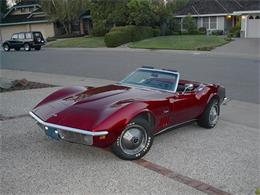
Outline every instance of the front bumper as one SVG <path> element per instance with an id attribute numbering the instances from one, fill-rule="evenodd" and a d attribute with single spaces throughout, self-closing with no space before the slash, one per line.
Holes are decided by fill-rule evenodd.
<path id="1" fill-rule="evenodd" d="M 41 119 L 36 115 L 32 112 L 29 112 L 29 113 L 37 122 L 39 126 L 43 129 L 47 136 L 57 140 L 64 140 L 66 141 L 79 143 L 89 145 L 93 145 L 93 137 L 96 136 L 105 136 L 109 133 L 106 131 L 102 131 L 94 132 L 80 129 L 64 126 L 59 125 L 51 123 L 46 122 Z"/>

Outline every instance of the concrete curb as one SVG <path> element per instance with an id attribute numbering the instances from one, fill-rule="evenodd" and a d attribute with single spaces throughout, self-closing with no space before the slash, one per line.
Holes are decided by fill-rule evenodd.
<path id="1" fill-rule="evenodd" d="M 260 59 L 260 56 L 247 54 L 235 53 L 229 53 L 217 51 L 215 51 L 215 49 L 211 51 L 207 51 L 187 50 L 180 50 L 160 49 L 147 49 L 131 48 L 127 47 L 107 48 L 102 48 L 104 47 L 96 48 L 55 48 L 45 47 L 45 49 L 52 50 L 59 50 L 72 51 L 70 50 L 79 51 L 93 51 L 112 52 L 118 51 L 123 52 L 146 52 L 165 53 L 185 54 L 191 54 L 195 55 L 202 54 L 200 55 L 221 56 L 234 56 L 246 58 L 250 58 Z"/>

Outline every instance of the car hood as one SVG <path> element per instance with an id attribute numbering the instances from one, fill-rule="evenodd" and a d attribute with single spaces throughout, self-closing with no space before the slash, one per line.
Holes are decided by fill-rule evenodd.
<path id="1" fill-rule="evenodd" d="M 102 87 L 92 88 L 79 93 L 44 104 L 38 107 L 33 110 L 34 113 L 43 120 L 47 122 L 70 127 L 91 130 L 97 125 L 109 116 L 123 107 L 133 102 L 141 101 L 145 101 L 159 98 L 162 99 L 163 92 L 155 90 L 147 89 L 142 89 L 133 87 L 118 85 L 108 85 Z"/>

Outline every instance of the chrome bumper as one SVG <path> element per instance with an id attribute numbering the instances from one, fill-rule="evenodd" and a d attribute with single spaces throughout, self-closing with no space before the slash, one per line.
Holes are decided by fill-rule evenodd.
<path id="1" fill-rule="evenodd" d="M 64 126 L 58 125 L 51 123 L 45 122 L 32 112 L 29 112 L 29 113 L 37 122 L 40 126 L 45 132 L 48 136 L 53 138 L 56 139 L 63 139 L 67 141 L 83 143 L 83 144 L 92 145 L 93 141 L 93 136 L 104 136 L 108 134 L 108 132 L 106 131 L 93 132 L 85 130 L 75 128 Z"/>
<path id="2" fill-rule="evenodd" d="M 231 99 L 226 97 L 225 97 L 222 103 L 222 105 L 227 105 L 228 102 L 232 100 Z"/>

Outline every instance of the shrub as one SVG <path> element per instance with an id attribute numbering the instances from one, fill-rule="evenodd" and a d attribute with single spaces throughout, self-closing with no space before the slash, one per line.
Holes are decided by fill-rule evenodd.
<path id="1" fill-rule="evenodd" d="M 214 30 L 210 33 L 213 35 L 223 35 L 224 34 L 223 30 Z"/>
<path id="2" fill-rule="evenodd" d="M 167 36 L 172 35 L 175 33 L 174 31 L 170 29 L 166 29 L 166 31 L 165 31 L 163 36 Z"/>
<path id="3" fill-rule="evenodd" d="M 104 40 L 107 47 L 116 47 L 129 42 L 131 41 L 131 37 L 127 32 L 113 31 L 115 32 L 110 32 L 106 34 Z"/>
<path id="4" fill-rule="evenodd" d="M 49 37 L 45 40 L 48 42 L 56 41 L 57 39 L 54 37 Z"/>
<path id="5" fill-rule="evenodd" d="M 188 32 L 190 35 L 196 35 L 200 34 L 198 30 L 196 29 L 193 30 Z"/>
<path id="6" fill-rule="evenodd" d="M 154 37 L 159 36 L 160 36 L 160 29 L 158 28 L 154 28 L 153 31 L 153 35 Z"/>
<path id="7" fill-rule="evenodd" d="M 229 38 L 235 37 L 234 36 L 234 34 L 232 33 L 230 33 L 226 36 Z"/>
<path id="8" fill-rule="evenodd" d="M 204 27 L 200 27 L 198 30 L 200 34 L 207 34 L 207 29 Z"/>
<path id="9" fill-rule="evenodd" d="M 230 29 L 229 33 L 233 35 L 233 37 L 240 37 L 241 23 L 242 22 L 238 22 L 235 26 Z"/>
<path id="10" fill-rule="evenodd" d="M 232 38 L 228 36 L 224 39 L 227 41 L 232 41 Z"/>
<path id="11" fill-rule="evenodd" d="M 107 30 L 104 23 L 101 21 L 99 21 L 93 24 L 93 28 L 91 32 L 92 35 L 95 36 L 104 36 L 107 32 Z"/>
<path id="12" fill-rule="evenodd" d="M 124 31 L 122 32 L 129 31 L 131 34 L 133 30 L 134 31 L 136 27 L 137 26 L 131 25 L 127 25 L 129 26 L 120 26 L 114 27 L 109 31 L 112 32 L 116 32 L 114 31 L 119 32 L 121 32 Z"/>
<path id="13" fill-rule="evenodd" d="M 179 31 L 175 31 L 171 34 L 174 35 L 180 35 L 182 33 Z"/>
<path id="14" fill-rule="evenodd" d="M 135 26 L 134 30 L 132 34 L 132 40 L 130 41 L 137 41 L 152 37 L 153 37 L 154 33 L 153 35 L 153 29 L 152 27 L 140 26 Z"/>
<path id="15" fill-rule="evenodd" d="M 183 35 L 188 35 L 190 34 L 186 31 L 181 31 L 180 34 Z"/>
<path id="16" fill-rule="evenodd" d="M 140 26 L 128 25 L 130 26 L 125 26 L 113 27 L 110 31 L 110 32 L 105 35 L 105 43 L 107 46 L 108 47 L 116 47 L 122 44 L 124 44 L 133 41 L 137 41 L 155 36 L 159 36 L 160 32 L 160 30 L 158 29 L 153 29 L 152 27 Z M 123 38 L 122 38 L 118 36 L 123 36 Z M 118 42 L 117 40 L 118 38 Z"/>

